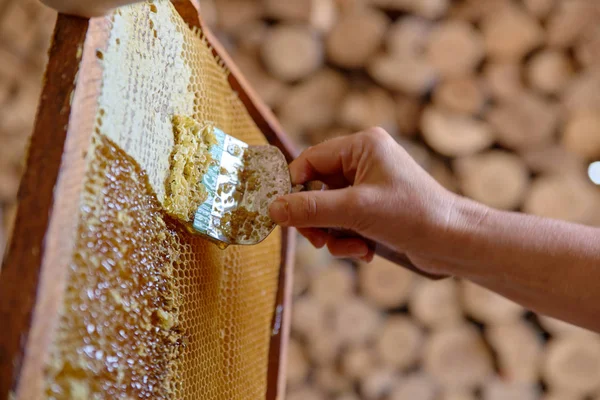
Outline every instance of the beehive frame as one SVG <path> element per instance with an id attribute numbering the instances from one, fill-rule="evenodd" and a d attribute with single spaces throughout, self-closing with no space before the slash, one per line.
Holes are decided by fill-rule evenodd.
<path id="1" fill-rule="evenodd" d="M 64 192 L 65 171 L 69 171 L 67 179 L 83 179 L 84 152 L 93 130 L 93 121 L 99 94 L 99 78 L 102 67 L 95 61 L 96 49 L 103 48 L 107 38 L 105 20 L 101 18 L 86 20 L 59 14 L 55 31 L 35 128 L 32 136 L 26 170 L 19 194 L 19 204 L 13 237 L 0 277 L 0 317 L 6 327 L 0 333 L 0 397 L 4 398 L 10 393 L 17 393 L 19 398 L 38 398 L 42 396 L 43 380 L 43 364 L 51 337 L 50 323 L 57 310 L 62 285 L 60 269 L 65 267 L 62 251 L 65 247 L 65 229 L 72 229 L 75 222 L 78 193 Z M 297 153 L 270 112 L 256 96 L 209 30 L 201 23 L 198 4 L 185 0 L 172 2 L 187 24 L 201 29 L 215 53 L 230 71 L 229 83 L 239 96 L 255 123 L 270 143 L 279 147 L 290 161 Z M 283 359 L 289 330 L 289 306 L 291 287 L 291 271 L 294 249 L 294 233 L 290 230 L 283 230 L 279 282 L 273 320 L 269 355 L 267 399 L 283 398 L 285 375 Z"/>

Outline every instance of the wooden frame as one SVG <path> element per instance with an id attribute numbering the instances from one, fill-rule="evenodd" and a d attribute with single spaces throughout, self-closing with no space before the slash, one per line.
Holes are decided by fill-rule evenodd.
<path id="1" fill-rule="evenodd" d="M 31 141 L 26 171 L 22 179 L 18 198 L 19 203 L 13 236 L 0 275 L 0 319 L 5 327 L 0 332 L 0 398 L 7 398 L 11 392 L 24 399 L 40 398 L 43 388 L 43 367 L 52 336 L 54 318 L 61 303 L 67 269 L 65 263 L 73 245 L 78 203 L 77 193 L 67 193 L 67 189 L 80 188 L 83 181 L 85 165 L 82 155 L 90 141 L 99 90 L 99 69 L 94 62 L 96 49 L 105 48 L 107 38 L 104 18 L 85 19 L 59 15 L 56 26 L 35 126 Z M 283 399 L 285 390 L 285 359 L 290 326 L 291 280 L 295 247 L 295 231 L 286 228 L 282 233 L 282 257 L 272 330 L 269 356 L 267 400 Z M 218 56 L 231 71 L 230 84 L 237 92 L 253 119 L 269 142 L 282 150 L 288 160 L 292 160 L 298 154 L 269 109 L 260 100 L 212 34 L 202 23 L 198 10 L 198 4 L 193 0 L 174 0 L 175 8 L 189 25 L 201 28 Z"/>

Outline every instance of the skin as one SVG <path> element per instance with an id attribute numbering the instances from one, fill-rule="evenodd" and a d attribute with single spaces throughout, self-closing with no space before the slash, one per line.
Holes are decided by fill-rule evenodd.
<path id="1" fill-rule="evenodd" d="M 415 265 L 428 272 L 467 279 L 505 296 L 531 310 L 600 332 L 600 229 L 521 214 L 495 210 L 449 192 L 428 175 L 385 131 L 376 128 L 350 136 L 331 140 L 306 150 L 290 167 L 294 185 L 318 179 L 329 186 L 329 191 L 296 193 L 282 198 L 273 203 L 270 210 L 271 216 L 280 226 L 295 227 L 318 248 L 326 246 L 334 256 L 356 258 L 369 261 L 373 258 L 365 241 L 359 238 L 333 238 L 324 228 L 343 228 L 358 233 L 363 237 L 383 243 L 409 256 Z M 102 15 L 112 8 L 135 2 L 131 0 L 43 0 L 45 4 L 62 12 L 88 17 Z"/>
<path id="2" fill-rule="evenodd" d="M 284 196 L 273 203 L 270 210 L 271 216 L 280 226 L 295 227 L 317 247 L 327 247 L 334 256 L 370 260 L 372 256 L 365 241 L 356 238 L 342 239 L 330 236 L 324 228 L 343 228 L 358 233 L 363 237 L 383 243 L 407 255 L 416 266 L 429 273 L 453 276 L 470 280 L 496 292 L 538 313 L 554 317 L 600 333 L 600 229 L 511 212 L 498 211 L 449 192 L 432 178 L 382 129 L 372 129 L 354 135 L 331 140 L 308 149 L 290 165 L 293 184 L 300 184 L 317 179 L 329 185 L 330 191 L 305 192 Z"/>

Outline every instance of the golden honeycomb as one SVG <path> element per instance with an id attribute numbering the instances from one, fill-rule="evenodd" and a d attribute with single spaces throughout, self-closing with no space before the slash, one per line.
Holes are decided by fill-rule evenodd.
<path id="1" fill-rule="evenodd" d="M 71 257 L 64 298 L 46 369 L 46 396 L 51 399 L 261 399 L 266 395 L 270 336 L 281 258 L 281 235 L 278 229 L 259 245 L 247 247 L 232 246 L 224 250 L 200 237 L 192 235 L 166 213 L 156 180 L 157 162 L 145 160 L 141 152 L 160 142 L 159 117 L 140 124 L 130 122 L 141 116 L 164 112 L 169 122 L 178 111 L 205 125 L 213 125 L 250 144 L 267 144 L 265 139 L 228 83 L 226 69 L 213 56 L 210 48 L 199 32 L 189 29 L 168 1 L 154 1 L 121 8 L 112 18 L 113 30 L 109 45 L 98 58 L 104 65 L 103 92 L 108 98 L 99 98 L 98 120 L 87 155 L 87 171 L 82 193 L 76 242 Z M 190 80 L 181 98 L 191 94 L 189 110 L 156 106 L 170 95 L 177 82 L 163 82 L 163 92 L 152 91 L 157 82 L 143 79 L 143 63 L 134 59 L 141 54 L 159 69 L 162 61 L 173 55 L 182 59 Z M 123 92 L 124 106 L 109 96 L 112 87 L 127 87 L 133 80 L 138 90 Z M 170 23 L 184 40 L 181 49 L 177 49 L 177 37 L 164 34 Z M 122 51 L 133 42 L 140 52 Z M 136 140 L 152 140 L 149 145 L 131 145 Z M 128 36 L 118 36 L 118 29 L 126 29 Z"/>

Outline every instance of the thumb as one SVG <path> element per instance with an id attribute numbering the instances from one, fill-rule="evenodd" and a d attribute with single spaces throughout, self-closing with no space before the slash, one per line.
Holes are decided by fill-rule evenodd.
<path id="1" fill-rule="evenodd" d="M 322 191 L 313 191 L 297 193 L 281 197 L 271 204 L 269 210 L 271 218 L 278 224 L 282 226 L 291 226 L 301 228 L 350 228 L 353 222 L 356 217 L 352 200 L 353 194 L 350 188 L 345 189 Z"/>

